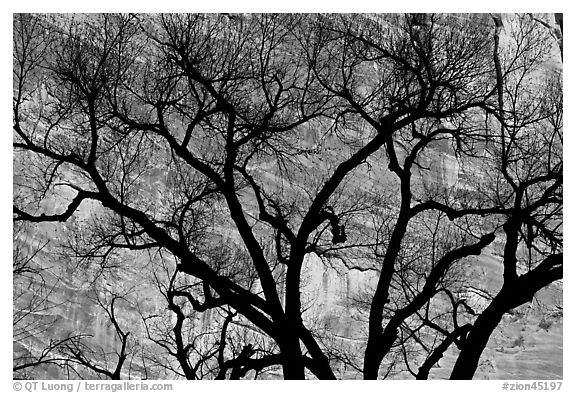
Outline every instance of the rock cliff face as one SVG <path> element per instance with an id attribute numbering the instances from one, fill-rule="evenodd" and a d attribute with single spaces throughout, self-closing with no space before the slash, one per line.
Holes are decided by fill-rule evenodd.
<path id="1" fill-rule="evenodd" d="M 117 292 L 129 294 L 130 302 L 120 303 L 116 312 L 123 327 L 135 337 L 146 337 L 146 332 L 140 318 L 141 307 L 148 308 L 149 313 L 166 311 L 166 305 L 150 279 L 151 271 L 144 255 L 125 255 L 122 260 L 122 269 L 106 271 L 93 267 L 77 266 L 74 261 L 49 248 L 36 256 L 40 265 L 52 272 L 47 278 L 48 287 L 55 288 L 49 297 L 49 305 L 43 315 L 30 316 L 38 322 L 47 317 L 51 321 L 46 330 L 14 343 L 14 352 L 21 353 L 40 351 L 47 342 L 82 332 L 86 334 L 85 343 L 96 349 L 103 363 L 114 364 L 120 343 L 107 315 L 96 299 L 105 298 L 107 288 L 113 288 Z M 562 379 L 562 284 L 556 284 L 542 292 L 529 306 L 523 307 L 507 317 L 490 341 L 476 376 L 480 379 L 523 379 Z M 330 332 L 331 338 L 339 347 L 345 346 L 361 359 L 366 335 L 367 308 L 358 307 L 358 300 L 375 289 L 377 272 L 371 269 L 348 269 L 340 259 L 322 258 L 310 253 L 303 273 L 305 285 L 303 298 L 304 316 L 306 323 L 317 331 Z M 462 294 L 476 311 L 481 311 L 488 303 L 487 294 L 496 292 L 501 282 L 501 259 L 493 249 L 487 249 L 482 255 L 467 262 L 466 270 L 469 284 L 466 294 Z M 467 169 L 447 149 L 441 147 L 424 157 L 416 181 L 426 188 L 449 190 L 459 187 L 459 178 Z M 62 240 L 75 235 L 63 227 L 42 224 L 18 240 L 29 247 L 39 242 L 50 240 Z M 447 378 L 457 355 L 456 350 L 450 350 L 431 372 L 430 378 Z M 20 376 L 39 378 L 57 378 L 74 377 L 63 373 L 63 369 L 53 366 L 48 366 Z M 81 222 L 99 211 L 97 206 L 87 204 L 75 215 L 73 227 L 81 228 Z M 141 378 L 145 376 L 139 360 L 133 358 L 122 377 Z M 197 332 L 209 330 L 214 323 L 214 315 L 205 312 L 197 319 Z M 407 372 L 390 375 L 394 378 L 412 378 Z M 343 376 L 355 377 L 341 370 Z"/>
<path id="2" fill-rule="evenodd" d="M 522 307 L 507 315 L 490 341 L 483 355 L 481 363 L 475 376 L 476 379 L 562 379 L 563 373 L 562 360 L 563 346 L 562 297 L 562 283 L 558 283 L 541 291 L 531 303 Z M 358 349 L 358 355 L 362 356 L 363 341 L 366 333 L 367 309 L 359 310 L 353 303 L 353 299 L 359 298 L 376 285 L 376 273 L 372 271 L 361 272 L 356 270 L 347 270 L 337 263 L 328 267 L 318 257 L 310 257 L 308 263 L 306 273 L 310 275 L 310 283 L 305 293 L 310 306 L 307 315 L 312 326 L 315 322 L 319 329 L 329 328 L 341 345 L 346 344 Z M 494 249 L 490 248 L 481 255 L 467 260 L 466 267 L 468 284 L 462 296 L 477 312 L 481 312 L 489 303 L 488 294 L 495 293 L 501 284 L 502 275 L 501 257 L 495 254 Z M 431 371 L 430 379 L 448 379 L 457 356 L 457 350 L 451 349 Z M 406 372 L 401 372 L 390 376 L 398 379 L 413 378 Z"/>
<path id="3" fill-rule="evenodd" d="M 150 263 L 150 256 L 143 253 L 121 253 L 114 261 L 122 266 L 120 270 L 110 266 L 88 266 L 70 258 L 59 248 L 75 236 L 83 236 L 83 225 L 101 212 L 101 207 L 95 204 L 84 203 L 66 226 L 47 224 L 32 227 L 15 241 L 32 254 L 39 244 L 49 241 L 49 245 L 35 256 L 35 261 L 43 270 L 44 282 L 16 278 L 14 292 L 23 295 L 15 300 L 15 318 L 20 311 L 26 314 L 25 323 L 19 331 L 25 338 L 15 337 L 13 351 L 20 357 L 41 352 L 51 340 L 60 340 L 81 332 L 86 335 L 80 340 L 95 352 L 94 356 L 102 366 L 114 365 L 120 344 L 119 338 L 99 300 L 110 300 L 111 290 L 126 297 L 126 301 L 118 302 L 116 312 L 121 329 L 131 333 L 131 347 L 155 350 L 153 345 L 144 343 L 148 332 L 142 322 L 142 315 L 168 314 L 166 303 L 154 282 L 152 272 L 160 271 Z M 523 306 L 507 316 L 489 342 L 476 375 L 480 379 L 561 379 L 563 375 L 562 360 L 562 283 L 557 283 L 540 292 L 531 304 Z M 309 254 L 305 262 L 303 298 L 304 318 L 307 325 L 319 332 L 328 332 L 333 344 L 347 348 L 361 360 L 367 334 L 367 308 L 363 300 L 375 289 L 378 266 L 370 266 L 352 270 L 340 259 Z M 468 179 L 479 175 L 479 169 L 455 156 L 449 144 L 440 142 L 421 156 L 412 181 L 421 189 L 438 194 L 449 193 L 461 190 L 474 191 Z M 467 284 L 461 295 L 477 313 L 487 306 L 488 298 L 500 287 L 502 272 L 501 256 L 495 248 L 488 248 L 479 256 L 463 261 Z M 369 162 L 366 167 L 354 174 L 350 181 L 357 189 L 365 191 L 389 182 L 386 168 L 376 162 Z M 63 368 L 50 365 L 19 372 L 17 376 L 41 379 L 91 377 L 98 376 L 80 371 L 80 375 L 70 374 Z M 134 356 L 129 359 L 121 378 L 163 378 L 163 370 L 155 369 L 153 374 L 146 374 L 142 367 L 150 361 Z M 159 191 L 171 175 L 158 170 L 143 181 L 143 191 L 155 201 L 160 200 Z M 431 371 L 431 378 L 447 379 L 458 352 L 452 348 Z M 209 311 L 198 316 L 192 333 L 210 331 L 218 316 Z M 276 163 L 272 161 L 257 168 L 263 181 L 274 184 L 283 182 L 274 172 Z M 40 285 L 44 288 L 47 300 L 40 308 L 26 310 L 33 293 Z M 59 196 L 43 207 L 48 212 L 61 211 L 72 194 Z M 310 149 L 322 139 L 313 129 L 307 129 L 301 143 Z M 312 168 L 319 162 L 302 157 L 302 166 Z M 347 370 L 338 370 L 344 378 L 354 378 L 358 374 Z M 406 371 L 389 375 L 393 378 L 412 378 Z M 231 236 L 223 224 L 218 230 L 220 236 Z M 305 172 L 295 176 L 304 178 L 310 175 Z M 346 153 L 334 150 L 333 155 Z"/>

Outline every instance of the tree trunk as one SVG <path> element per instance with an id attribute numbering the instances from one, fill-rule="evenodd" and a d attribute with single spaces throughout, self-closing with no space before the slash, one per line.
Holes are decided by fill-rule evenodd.
<path id="1" fill-rule="evenodd" d="M 368 341 L 364 359 L 363 376 L 364 380 L 376 380 L 378 377 L 380 366 L 386 354 L 389 352 L 397 338 L 397 330 L 387 328 L 384 333 L 375 339 L 372 335 Z"/>
<path id="2" fill-rule="evenodd" d="M 417 380 L 427 380 L 429 376 L 430 371 L 433 366 L 441 360 L 448 348 L 462 336 L 466 334 L 472 327 L 470 324 L 466 324 L 457 328 L 443 340 L 441 344 L 437 347 L 424 362 L 420 367 L 416 377 Z"/>
<path id="3" fill-rule="evenodd" d="M 397 329 L 388 324 L 386 331 L 382 327 L 384 308 L 388 300 L 390 284 L 394 273 L 394 265 L 397 257 L 400 251 L 402 241 L 406 232 L 409 221 L 409 217 L 408 213 L 410 200 L 409 196 L 403 196 L 403 201 L 401 209 L 385 255 L 382 264 L 382 268 L 371 304 L 369 319 L 369 331 L 366 349 L 364 355 L 363 378 L 366 380 L 374 380 L 378 378 L 378 373 L 382 360 L 392 346 L 397 337 Z"/>
<path id="4" fill-rule="evenodd" d="M 503 286 L 497 295 L 486 309 L 478 317 L 466 339 L 462 349 L 453 369 L 450 379 L 472 379 L 477 368 L 480 357 L 488 342 L 490 336 L 501 320 L 505 313 L 519 306 L 532 300 L 535 294 L 540 290 L 553 282 L 562 278 L 563 274 L 563 253 L 550 255 L 533 270 L 519 277 L 505 281 Z"/>
<path id="5" fill-rule="evenodd" d="M 450 379 L 472 379 L 476 371 L 481 356 L 486 346 L 491 335 L 500 322 L 505 313 L 521 305 L 530 301 L 538 290 L 542 288 L 544 284 L 530 284 L 530 280 L 537 276 L 541 272 L 533 271 L 505 284 L 487 308 L 480 314 L 466 338 L 464 344 L 453 369 Z M 553 281 L 544 279 L 543 282 L 548 283 Z"/>
<path id="6" fill-rule="evenodd" d="M 300 345 L 300 340 L 297 334 L 296 335 L 297 329 L 296 327 L 293 329 L 287 328 L 284 333 L 282 341 L 279 345 L 282 357 L 282 366 L 284 379 L 289 380 L 305 380 L 305 374 L 304 357 L 303 357 Z"/>
<path id="7" fill-rule="evenodd" d="M 468 334 L 451 374 L 450 379 L 472 379 L 478 366 L 479 360 L 488 342 L 491 335 L 500 322 L 504 314 L 509 308 L 505 306 L 506 301 L 501 297 L 502 291 L 479 316 Z"/>
<path id="8" fill-rule="evenodd" d="M 377 344 L 372 343 L 369 338 L 367 345 L 364 358 L 363 377 L 364 380 L 376 380 L 378 377 L 379 368 L 384 356 L 383 355 L 383 351 L 378 350 Z"/>
<path id="9" fill-rule="evenodd" d="M 282 365 L 283 375 L 285 380 L 305 380 L 305 375 L 302 355 L 298 356 L 297 354 L 292 353 L 283 355 L 284 361 L 283 359 Z"/>

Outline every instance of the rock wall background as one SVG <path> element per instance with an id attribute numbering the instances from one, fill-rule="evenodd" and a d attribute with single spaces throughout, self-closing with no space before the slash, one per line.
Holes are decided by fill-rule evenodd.
<path id="1" fill-rule="evenodd" d="M 44 275 L 48 286 L 55 289 L 50 293 L 48 310 L 30 318 L 41 321 L 48 319 L 47 329 L 24 340 L 14 341 L 14 353 L 38 352 L 48 342 L 79 332 L 87 333 L 86 343 L 99 351 L 103 363 L 115 364 L 115 352 L 119 347 L 119 340 L 105 312 L 95 299 L 109 295 L 108 290 L 126 294 L 130 302 L 119 302 L 117 312 L 122 327 L 131 332 L 133 338 L 146 337 L 146 332 L 141 322 L 141 308 L 147 309 L 150 313 L 166 311 L 166 305 L 150 278 L 154 267 L 146 254 L 126 253 L 121 260 L 121 269 L 102 270 L 97 266 L 78 265 L 58 247 L 47 247 L 37 255 L 36 262 L 51 274 Z M 529 305 L 524 306 L 507 316 L 489 342 L 475 377 L 479 379 L 561 379 L 563 374 L 562 359 L 562 282 L 543 290 Z M 356 352 L 361 360 L 366 333 L 367 310 L 358 309 L 355 300 L 375 287 L 377 277 L 373 270 L 348 270 L 340 259 L 322 259 L 311 253 L 307 260 L 304 273 L 306 283 L 303 299 L 306 311 L 304 317 L 308 325 L 329 332 L 334 342 Z M 501 258 L 491 246 L 482 255 L 467 260 L 464 269 L 469 286 L 465 295 L 471 305 L 480 312 L 487 303 L 486 294 L 495 292 L 500 287 L 502 270 Z M 419 171 L 415 181 L 421 183 L 423 187 L 450 190 L 464 187 L 466 172 L 474 169 L 464 166 L 445 148 L 439 147 L 424 157 L 425 166 L 431 170 Z M 71 223 L 61 226 L 50 224 L 38 225 L 15 240 L 31 251 L 37 244 L 47 242 L 55 246 L 65 244 L 70 237 L 78 236 L 84 222 L 100 211 L 97 205 L 83 204 Z M 42 379 L 77 377 L 65 373 L 64 369 L 54 366 L 44 366 L 17 375 Z M 431 372 L 430 379 L 447 379 L 458 352 L 452 348 Z M 354 180 L 360 187 L 385 178 L 384 170 L 374 167 L 357 175 Z M 132 358 L 122 378 L 142 378 L 146 376 L 140 359 Z M 197 331 L 208 331 L 215 323 L 213 311 L 197 316 Z M 412 378 L 406 371 L 389 375 L 393 378 Z M 137 340 L 133 345 L 149 345 L 148 350 L 155 351 L 153 344 Z M 151 185 L 166 178 L 165 174 L 157 173 L 157 179 L 150 179 Z M 356 373 L 340 370 L 344 377 L 354 378 Z M 267 377 L 280 378 L 276 373 L 272 372 Z M 59 210 L 55 200 L 52 209 Z M 15 288 L 21 284 L 15 280 Z"/>
<path id="2" fill-rule="evenodd" d="M 118 312 L 121 325 L 131 332 L 133 337 L 146 337 L 146 332 L 141 322 L 141 313 L 166 312 L 166 307 L 150 276 L 155 267 L 147 254 L 124 254 L 119 258 L 123 269 L 100 270 L 98 266 L 84 267 L 65 255 L 60 247 L 75 236 L 82 236 L 82 226 L 99 212 L 99 206 L 84 204 L 71 223 L 63 226 L 45 224 L 31 227 L 14 241 L 32 253 L 37 245 L 48 241 L 50 245 L 37 254 L 35 261 L 47 273 L 43 275 L 49 293 L 48 301 L 41 311 L 30 312 L 30 327 L 26 339 L 14 338 L 13 349 L 15 354 L 37 353 L 51 340 L 61 339 L 77 332 L 87 333 L 86 342 L 97 349 L 103 363 L 115 361 L 114 354 L 119 344 L 118 338 L 103 310 L 94 299 L 109 296 L 109 287 L 124 294 L 129 301 L 118 303 Z M 563 375 L 562 354 L 563 348 L 562 283 L 556 283 L 538 294 L 531 304 L 522 307 L 506 317 L 490 340 L 476 375 L 477 379 L 561 379 Z M 305 318 L 308 325 L 331 332 L 334 342 L 343 343 L 362 356 L 362 347 L 366 334 L 366 314 L 354 301 L 374 287 L 376 278 L 373 271 L 348 270 L 339 259 L 324 260 L 312 255 L 307 260 L 305 274 L 307 284 L 304 292 Z M 421 158 L 420 167 L 413 179 L 423 189 L 450 192 L 461 190 L 474 191 L 468 180 L 483 172 L 471 164 L 461 162 L 447 145 L 439 144 Z M 489 248 L 480 256 L 467 260 L 465 271 L 468 276 L 469 287 L 465 295 L 479 311 L 486 305 L 486 293 L 494 293 L 501 281 L 501 258 L 495 248 Z M 370 191 L 388 181 L 386 170 L 376 160 L 352 176 L 351 183 L 360 190 Z M 55 365 L 20 372 L 16 376 L 43 379 L 78 377 Z M 14 308 L 17 315 L 37 287 L 24 280 L 14 280 L 14 294 L 24 294 L 15 301 Z M 452 349 L 432 371 L 431 378 L 443 379 L 448 377 L 458 352 Z M 122 378 L 144 378 L 143 359 L 130 358 Z M 195 320 L 197 331 L 206 331 L 214 325 L 217 316 L 208 311 Z M 170 175 L 159 171 L 143 182 L 149 186 L 147 192 L 154 193 Z M 271 161 L 258 167 L 262 177 L 271 183 L 280 182 L 274 172 L 275 162 Z M 302 141 L 309 146 L 317 144 L 321 137 L 308 129 Z M 55 199 L 45 207 L 49 211 L 59 211 L 65 205 Z M 312 157 L 307 161 L 303 158 L 302 164 L 311 171 L 319 162 Z M 155 374 L 147 377 L 161 378 L 167 375 L 155 368 Z M 343 153 L 334 143 L 333 158 Z M 133 347 L 151 345 L 137 340 L 132 342 Z M 392 378 L 411 378 L 407 373 L 397 373 Z M 340 370 L 344 377 L 354 377 L 354 373 Z M 225 226 L 220 229 L 224 236 L 228 232 Z M 279 376 L 272 372 L 267 377 L 274 378 Z M 305 171 L 300 177 L 311 176 Z"/>

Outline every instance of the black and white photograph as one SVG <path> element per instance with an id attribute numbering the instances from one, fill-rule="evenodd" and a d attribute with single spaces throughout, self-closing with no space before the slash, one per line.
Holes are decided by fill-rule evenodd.
<path id="1" fill-rule="evenodd" d="M 146 390 L 145 380 L 158 382 L 151 390 L 171 390 L 161 381 L 218 380 L 499 380 L 495 390 L 560 390 L 564 376 L 563 293 L 563 13 L 497 12 L 469 13 L 265 13 L 261 12 L 167 13 L 60 13 L 12 13 L 12 247 L 12 379 L 51 383 L 13 382 L 13 390 L 104 390 L 113 381 Z"/>

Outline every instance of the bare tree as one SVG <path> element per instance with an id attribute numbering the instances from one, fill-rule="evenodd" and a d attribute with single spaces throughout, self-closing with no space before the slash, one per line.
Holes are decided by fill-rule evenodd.
<path id="1" fill-rule="evenodd" d="M 61 306 L 58 297 L 53 295 L 60 289 L 60 282 L 53 270 L 38 263 L 40 256 L 48 245 L 48 241 L 34 240 L 28 234 L 31 229 L 21 223 L 14 226 L 13 239 L 13 279 L 14 283 L 13 300 L 13 339 L 14 343 L 13 356 L 13 371 L 15 376 L 19 378 L 26 378 L 37 374 L 32 371 L 36 368 L 41 368 L 48 373 L 50 366 L 60 367 L 66 358 L 60 355 L 60 350 L 72 340 L 79 338 L 81 334 L 59 337 L 56 328 L 58 321 L 58 316 L 53 312 Z M 49 337 L 48 342 L 44 341 L 41 337 Z M 36 241 L 43 242 L 38 245 Z"/>
<path id="2" fill-rule="evenodd" d="M 502 23 L 492 24 L 487 15 L 103 15 L 87 16 L 15 16 L 14 157 L 35 163 L 18 171 L 33 182 L 15 182 L 14 220 L 38 223 L 71 222 L 82 209 L 94 209 L 81 232 L 68 242 L 68 252 L 82 263 L 120 271 L 127 268 L 123 255 L 161 255 L 160 263 L 150 262 L 152 279 L 164 303 L 158 311 L 140 310 L 148 337 L 163 354 L 146 354 L 158 369 L 186 378 L 244 378 L 281 366 L 284 379 L 338 378 L 344 366 L 372 380 L 403 366 L 417 378 L 423 378 L 453 343 L 462 350 L 452 376 L 471 378 L 485 343 L 504 312 L 561 276 L 562 125 L 559 83 L 553 78 L 540 89 L 528 88 L 529 81 L 546 75 L 543 57 L 551 37 L 544 27 L 527 16 L 510 17 L 513 34 L 506 43 L 499 42 Z M 330 336 L 331 330 L 316 323 L 307 299 L 307 269 L 315 255 L 329 268 L 338 263 L 349 271 L 373 272 L 376 284 L 369 289 L 363 364 Z M 477 318 L 459 292 L 459 273 L 468 260 L 504 238 L 504 288 Z M 106 310 L 122 343 L 115 368 L 94 370 L 108 376 L 120 376 L 128 337 L 111 305 Z M 443 160 L 478 171 L 468 179 L 445 175 Z M 201 330 L 195 322 L 201 314 L 218 313 L 214 328 Z M 86 366 L 95 365 L 81 348 L 72 348 L 75 359 Z M 528 258 L 520 262 L 517 255 L 521 242 L 527 246 Z M 437 311 L 437 303 L 448 305 L 448 311 Z M 421 359 L 414 348 L 425 349 Z"/>
<path id="3" fill-rule="evenodd" d="M 498 93 L 498 102 L 492 114 L 496 119 L 496 141 L 492 151 L 498 164 L 497 191 L 495 195 L 502 204 L 506 219 L 502 227 L 505 239 L 503 253 L 503 282 L 501 288 L 487 308 L 481 313 L 467 337 L 461 353 L 454 367 L 451 378 L 460 379 L 472 378 L 488 339 L 506 312 L 532 300 L 538 291 L 563 277 L 563 251 L 562 210 L 563 202 L 562 115 L 562 96 L 561 75 L 557 73 L 544 73 L 536 66 L 550 60 L 551 55 L 543 34 L 528 17 L 520 17 L 511 33 L 518 43 L 517 56 L 509 58 L 503 56 L 500 41 L 502 25 L 501 17 L 494 15 L 495 29 L 494 61 Z"/>
<path id="4" fill-rule="evenodd" d="M 108 305 L 96 294 L 96 301 L 105 313 L 113 327 L 119 343 L 117 351 L 113 354 L 109 353 L 105 348 L 96 348 L 88 337 L 72 339 L 67 342 L 60 351 L 67 357 L 66 365 L 70 368 L 72 368 L 74 373 L 78 373 L 75 366 L 78 365 L 91 371 L 97 375 L 114 380 L 120 380 L 125 362 L 130 355 L 131 347 L 129 340 L 130 331 L 125 331 L 126 328 L 122 328 L 116 314 L 115 303 L 124 299 L 117 295 L 113 295 Z M 110 359 L 112 354 L 116 358 L 114 362 Z"/>

